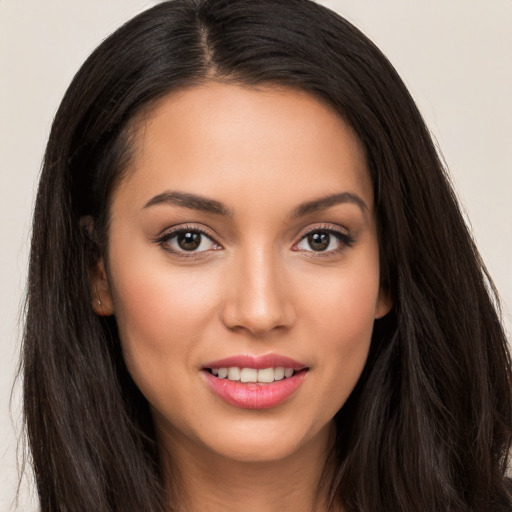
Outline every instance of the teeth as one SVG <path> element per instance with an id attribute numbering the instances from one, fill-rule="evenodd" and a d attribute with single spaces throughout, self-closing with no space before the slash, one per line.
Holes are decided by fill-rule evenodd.
<path id="1" fill-rule="evenodd" d="M 240 380 L 241 374 L 240 368 L 236 367 L 232 367 L 228 368 L 228 375 L 227 375 L 229 380 L 236 381 Z"/>
<path id="2" fill-rule="evenodd" d="M 212 368 L 211 370 L 212 374 L 222 379 L 228 378 L 226 379 L 233 381 L 239 381 L 245 383 L 270 383 L 291 377 L 294 373 L 294 369 L 281 367 L 259 369 L 248 368 L 230 367 L 228 368 Z"/>
<path id="3" fill-rule="evenodd" d="M 257 382 L 258 380 L 258 370 L 251 368 L 242 368 L 240 371 L 240 381 L 243 382 Z"/>
<path id="4" fill-rule="evenodd" d="M 284 378 L 285 374 L 285 368 L 281 367 L 277 367 L 274 371 L 274 379 L 277 380 L 281 380 Z"/>
<path id="5" fill-rule="evenodd" d="M 274 381 L 275 375 L 275 370 L 272 368 L 268 368 L 266 369 L 262 369 L 258 370 L 257 378 L 258 382 L 265 383 L 270 383 Z"/>

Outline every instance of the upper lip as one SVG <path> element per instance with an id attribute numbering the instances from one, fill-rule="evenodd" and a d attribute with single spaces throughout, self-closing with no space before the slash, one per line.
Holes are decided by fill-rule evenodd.
<path id="1" fill-rule="evenodd" d="M 225 368 L 234 367 L 260 369 L 280 367 L 288 368 L 292 368 L 297 371 L 307 368 L 307 365 L 286 356 L 272 353 L 258 356 L 248 355 L 238 355 L 232 356 L 206 363 L 202 368 Z"/>

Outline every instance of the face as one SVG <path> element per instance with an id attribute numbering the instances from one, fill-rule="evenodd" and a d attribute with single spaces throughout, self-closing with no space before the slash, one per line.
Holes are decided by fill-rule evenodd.
<path id="1" fill-rule="evenodd" d="M 133 164 L 112 198 L 107 260 L 99 262 L 93 284 L 102 303 L 99 314 L 115 314 L 127 369 L 150 404 L 158 435 L 169 448 L 241 461 L 280 460 L 325 437 L 335 416 L 355 386 L 367 358 L 374 319 L 387 313 L 390 303 L 379 287 L 379 255 L 371 184 L 362 148 L 352 130 L 328 107 L 307 93 L 270 87 L 255 89 L 233 85 L 208 84 L 173 93 L 159 102 L 141 126 Z"/>

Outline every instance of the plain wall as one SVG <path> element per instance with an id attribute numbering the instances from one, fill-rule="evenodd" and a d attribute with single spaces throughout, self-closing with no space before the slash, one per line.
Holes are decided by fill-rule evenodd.
<path id="1" fill-rule="evenodd" d="M 512 188 L 512 0 L 326 0 L 320 2 L 340 12 L 373 39 L 395 66 L 410 89 L 441 148 L 481 252 L 504 302 L 505 323 L 510 334 L 512 301 L 512 203 L 510 199 Z M 139 0 L 0 0 L 0 318 L 0 511 L 8 511 L 14 497 L 18 476 L 15 453 L 19 427 L 19 392 L 15 391 L 10 413 L 9 401 L 18 358 L 20 339 L 19 321 L 26 276 L 31 214 L 40 164 L 53 116 L 70 80 L 89 53 L 112 31 L 131 16 L 158 2 Z M 37 509 L 28 485 L 22 488 L 19 510 L 26 511 Z"/>

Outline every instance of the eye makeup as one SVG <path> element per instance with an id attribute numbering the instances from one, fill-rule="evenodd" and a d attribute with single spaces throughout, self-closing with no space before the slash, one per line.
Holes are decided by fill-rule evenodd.
<path id="1" fill-rule="evenodd" d="M 200 226 L 192 224 L 187 224 L 170 228 L 153 240 L 154 243 L 169 253 L 180 258 L 203 258 L 213 251 L 218 251 L 223 249 L 222 245 L 217 242 L 209 231 Z M 301 235 L 299 240 L 291 246 L 291 251 L 309 253 L 308 257 L 327 257 L 336 255 L 345 250 L 353 247 L 356 241 L 353 235 L 332 224 L 322 224 L 310 227 Z"/>

